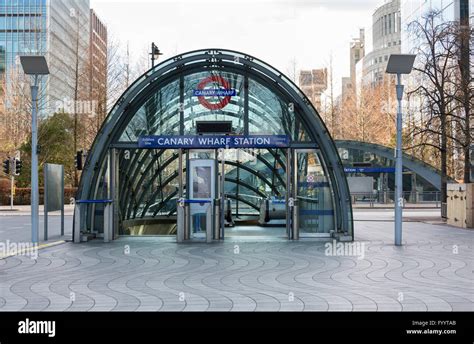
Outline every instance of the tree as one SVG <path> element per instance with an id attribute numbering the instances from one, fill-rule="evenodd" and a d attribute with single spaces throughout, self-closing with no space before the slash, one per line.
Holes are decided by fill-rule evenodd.
<path id="1" fill-rule="evenodd" d="M 341 134 L 341 138 L 376 143 L 388 146 L 393 144 L 392 140 L 395 134 L 395 124 L 394 113 L 391 99 L 394 99 L 392 82 L 387 78 L 385 82 L 375 85 L 363 85 L 360 90 L 358 96 L 353 92 L 346 94 L 344 99 L 341 100 L 340 112 L 337 116 L 339 119 L 339 131 Z"/>
<path id="2" fill-rule="evenodd" d="M 474 115 L 474 28 L 469 25 L 469 18 L 461 18 L 460 24 L 454 23 L 451 24 L 456 46 L 456 56 L 454 65 L 455 71 L 455 78 L 452 83 L 451 87 L 454 91 L 453 95 L 456 103 L 454 121 L 458 130 L 461 134 L 460 142 L 461 155 L 464 155 L 463 166 L 463 179 L 465 183 L 471 183 L 470 172 L 471 164 L 469 150 L 471 145 L 474 140 L 474 121 L 471 119 Z"/>
<path id="3" fill-rule="evenodd" d="M 38 129 L 38 144 L 40 148 L 39 157 L 38 155 L 40 184 L 42 184 L 43 173 L 41 173 L 44 163 L 54 163 L 64 165 L 65 177 L 65 185 L 74 185 L 74 174 L 75 170 L 74 159 L 74 150 L 73 146 L 74 138 L 74 121 L 69 114 L 62 112 L 55 114 L 40 122 Z M 29 137 L 25 143 L 21 145 L 20 149 L 21 153 L 21 159 L 23 163 L 22 174 L 17 178 L 19 187 L 26 187 L 30 185 L 31 159 L 31 137 Z"/>
<path id="4" fill-rule="evenodd" d="M 13 153 L 27 138 L 31 130 L 31 124 L 30 115 L 31 103 L 24 77 L 15 69 L 11 69 L 6 77 L 0 77 L 0 94 L 2 94 L 2 102 L 0 132 L 0 151 L 7 155 Z"/>
<path id="5" fill-rule="evenodd" d="M 456 55 L 456 42 L 452 33 L 452 24 L 441 19 L 439 11 L 432 11 L 409 24 L 408 29 L 418 43 L 414 52 L 417 56 L 417 62 L 414 68 L 417 78 L 417 86 L 408 95 L 416 95 L 420 100 L 420 116 L 414 129 L 413 136 L 418 136 L 422 138 L 418 146 L 430 146 L 439 150 L 441 171 L 441 202 L 446 203 L 447 197 L 448 159 L 450 141 L 458 141 L 457 137 L 452 134 L 454 101 L 452 85 L 454 78 L 453 62 Z"/>

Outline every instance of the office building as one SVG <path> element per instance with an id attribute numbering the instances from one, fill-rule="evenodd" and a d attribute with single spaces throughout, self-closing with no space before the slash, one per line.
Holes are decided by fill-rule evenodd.
<path id="1" fill-rule="evenodd" d="M 89 86 L 90 98 L 94 103 L 94 109 L 99 120 L 101 121 L 105 118 L 106 108 L 107 76 L 107 28 L 92 8 L 90 11 L 90 47 L 89 56 L 90 65 Z"/>
<path id="2" fill-rule="evenodd" d="M 324 69 L 302 70 L 299 76 L 299 86 L 317 109 L 321 109 L 321 96 L 323 92 L 327 89 L 327 70 L 325 67 Z"/>
<path id="3" fill-rule="evenodd" d="M 402 32 L 400 9 L 400 0 L 391 0 L 386 2 L 375 10 L 372 17 L 372 50 L 365 55 L 357 64 L 356 81 L 357 85 L 370 85 L 374 86 L 382 81 L 385 76 L 385 72 L 390 54 L 396 54 L 401 52 L 401 30 Z"/>
<path id="4" fill-rule="evenodd" d="M 350 72 L 351 88 L 354 93 L 357 87 L 356 80 L 356 66 L 359 61 L 365 56 L 365 29 L 360 29 L 358 38 L 354 38 L 351 43 L 350 48 Z"/>
<path id="5" fill-rule="evenodd" d="M 472 25 L 474 22 L 474 1 L 464 0 L 436 0 L 427 1 L 405 0 L 401 0 L 401 19 L 402 33 L 402 53 L 411 53 L 418 43 L 416 42 L 408 29 L 408 25 L 412 22 L 419 20 L 430 11 L 435 10 L 441 12 L 440 18 L 444 21 L 455 21 L 468 20 Z"/>
<path id="6" fill-rule="evenodd" d="M 103 24 L 99 26 L 91 24 L 91 13 L 89 0 L 0 0 L 0 52 L 4 51 L 3 64 L 0 56 L 0 65 L 4 65 L 2 73 L 7 79 L 7 90 L 11 83 L 11 79 L 16 78 L 22 73 L 19 59 L 19 55 L 46 55 L 51 75 L 43 79 L 40 89 L 40 95 L 39 108 L 41 116 L 47 116 L 57 111 L 63 110 L 67 112 L 74 111 L 74 100 L 79 99 L 86 100 L 90 95 L 89 79 L 90 75 L 90 64 L 98 63 L 100 69 L 104 63 L 90 62 L 91 56 L 89 52 L 93 51 L 97 56 L 99 50 L 103 56 L 104 48 L 103 42 L 98 43 L 90 50 L 91 40 L 100 41 L 95 37 L 105 38 L 106 34 Z M 105 71 L 101 71 L 97 79 L 103 84 Z M 95 23 L 99 22 L 94 12 Z M 90 35 L 91 30 L 96 30 L 94 35 Z"/>

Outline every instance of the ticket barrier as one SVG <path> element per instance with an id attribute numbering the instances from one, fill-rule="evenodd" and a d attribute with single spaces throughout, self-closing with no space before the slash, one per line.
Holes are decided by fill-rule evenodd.
<path id="1" fill-rule="evenodd" d="M 187 241 L 204 241 L 208 243 L 212 242 L 214 238 L 217 240 L 221 237 L 220 230 L 220 223 L 218 220 L 220 217 L 220 204 L 215 200 L 201 200 L 195 199 L 191 200 L 182 198 L 178 200 L 177 209 L 177 242 L 180 243 Z M 192 210 L 192 205 L 199 205 L 200 211 Z"/>

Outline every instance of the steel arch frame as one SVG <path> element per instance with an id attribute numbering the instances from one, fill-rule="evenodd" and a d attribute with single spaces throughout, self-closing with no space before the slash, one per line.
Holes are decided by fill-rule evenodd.
<path id="1" fill-rule="evenodd" d="M 416 173 L 439 190 L 441 189 L 441 173 L 438 169 L 411 155 L 403 153 L 403 166 Z M 389 160 L 395 162 L 393 148 L 377 144 L 353 140 L 336 140 L 335 143 L 338 148 L 352 149 L 359 150 L 376 154 Z M 456 183 L 457 182 L 448 176 L 448 182 Z"/>
<path id="2" fill-rule="evenodd" d="M 218 70 L 234 72 L 243 75 L 248 81 L 248 76 L 259 82 L 285 101 L 294 104 L 295 125 L 302 125 L 313 142 L 305 144 L 319 150 L 328 171 L 328 177 L 331 182 L 335 208 L 335 222 L 337 232 L 353 234 L 352 206 L 350 200 L 350 194 L 342 163 L 337 152 L 337 148 L 320 116 L 309 100 L 293 82 L 276 69 L 255 57 L 237 51 L 218 49 L 204 49 L 181 54 L 165 61 L 148 71 L 139 78 L 128 88 L 110 111 L 99 132 L 93 144 L 85 164 L 77 194 L 77 199 L 94 199 L 109 148 L 120 141 L 120 135 L 135 113 L 158 88 L 170 81 L 179 79 L 181 86 L 185 75 L 199 71 Z M 90 214 L 85 219 L 89 221 Z"/>

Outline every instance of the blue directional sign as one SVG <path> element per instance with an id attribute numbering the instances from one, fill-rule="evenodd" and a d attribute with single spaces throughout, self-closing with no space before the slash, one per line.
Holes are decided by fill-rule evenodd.
<path id="1" fill-rule="evenodd" d="M 174 149 L 206 149 L 229 148 L 288 148 L 290 143 L 290 138 L 285 135 L 261 135 L 239 136 L 211 135 L 198 136 L 186 135 L 184 136 L 143 136 L 139 138 L 138 143 L 139 148 L 158 149 L 163 149 L 167 148 Z"/>
<path id="2" fill-rule="evenodd" d="M 387 167 L 345 167 L 344 170 L 345 173 L 395 173 L 395 168 Z"/>

